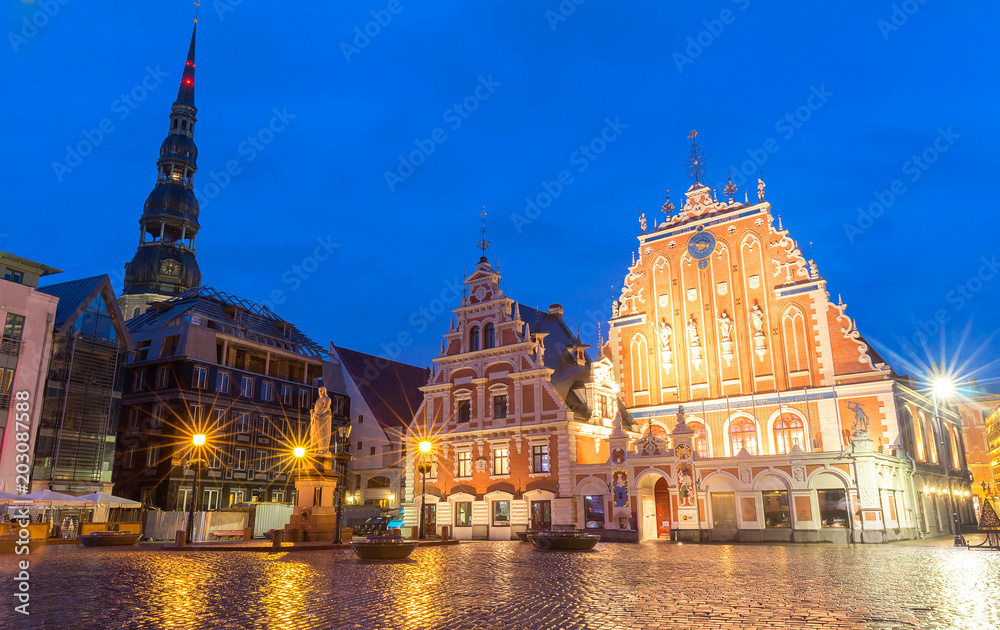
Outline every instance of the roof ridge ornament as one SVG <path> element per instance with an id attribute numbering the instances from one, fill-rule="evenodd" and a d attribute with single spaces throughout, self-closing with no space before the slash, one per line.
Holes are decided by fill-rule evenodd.
<path id="1" fill-rule="evenodd" d="M 486 217 L 487 213 L 485 209 L 485 205 L 484 204 L 480 213 L 481 219 L 481 236 L 479 244 L 482 254 L 479 263 L 489 262 L 488 261 L 486 254 L 489 247 L 490 243 L 487 239 L 487 233 L 488 233 Z"/>
<path id="2" fill-rule="evenodd" d="M 696 139 L 698 134 L 697 130 L 692 130 L 688 137 L 692 141 L 688 157 L 688 167 L 689 177 L 693 179 L 696 187 L 700 187 L 701 181 L 705 176 L 705 157 Z"/>

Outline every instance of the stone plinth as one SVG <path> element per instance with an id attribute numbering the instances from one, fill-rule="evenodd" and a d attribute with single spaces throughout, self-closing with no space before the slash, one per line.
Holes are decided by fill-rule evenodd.
<path id="1" fill-rule="evenodd" d="M 284 540 L 291 542 L 318 541 L 328 541 L 336 539 L 336 509 L 335 505 L 337 481 L 337 476 L 333 467 L 333 458 L 329 455 L 321 455 L 313 462 L 305 464 L 302 469 L 294 474 L 296 493 L 296 505 L 289 522 L 284 529 Z"/>

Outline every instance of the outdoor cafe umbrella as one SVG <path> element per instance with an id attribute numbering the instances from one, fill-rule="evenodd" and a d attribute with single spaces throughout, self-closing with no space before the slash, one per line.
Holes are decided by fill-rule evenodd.
<path id="1" fill-rule="evenodd" d="M 134 508 L 141 507 L 141 503 L 136 501 L 131 500 L 101 492 L 76 497 L 76 499 L 93 503 L 104 504 L 114 507 L 125 507 Z"/>
<path id="2" fill-rule="evenodd" d="M 59 504 L 66 504 L 67 505 L 87 503 L 87 500 L 80 497 L 58 493 L 47 489 L 42 491 L 30 494 L 20 496 L 21 499 L 29 499 L 38 502 L 50 503 L 54 505 Z"/>

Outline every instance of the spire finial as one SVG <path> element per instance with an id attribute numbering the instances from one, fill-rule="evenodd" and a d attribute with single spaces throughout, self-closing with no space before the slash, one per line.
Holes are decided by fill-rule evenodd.
<path id="1" fill-rule="evenodd" d="M 479 244 L 482 254 L 480 262 L 487 262 L 486 252 L 490 244 L 490 243 L 487 239 L 487 221 L 486 219 L 487 213 L 484 205 L 480 213 L 481 219 L 481 239 Z"/>
<path id="2" fill-rule="evenodd" d="M 689 175 L 694 181 L 696 185 L 700 184 L 705 175 L 705 158 L 701 149 L 696 140 L 698 131 L 692 130 L 688 137 L 691 141 L 691 147 L 689 151 L 688 162 Z"/>
<path id="3" fill-rule="evenodd" d="M 195 0 L 193 3 L 196 8 L 196 13 L 194 21 L 196 25 L 198 21 L 198 17 L 200 10 L 201 0 Z"/>
<path id="4" fill-rule="evenodd" d="M 665 214 L 666 220 L 669 221 L 672 213 L 675 207 L 670 200 L 670 193 L 669 189 L 664 191 L 665 199 L 664 203 L 662 204 L 661 208 Z"/>
<path id="5" fill-rule="evenodd" d="M 733 204 L 733 199 L 737 191 L 737 187 L 733 184 L 732 179 L 732 170 L 730 170 L 727 176 L 727 184 L 724 189 L 724 193 L 728 199 L 728 203 Z"/>

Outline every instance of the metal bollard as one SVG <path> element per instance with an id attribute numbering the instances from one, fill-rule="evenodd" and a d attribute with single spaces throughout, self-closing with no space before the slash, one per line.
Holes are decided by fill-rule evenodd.
<path id="1" fill-rule="evenodd" d="M 186 537 L 186 530 L 175 530 L 175 545 L 179 547 L 185 545 Z"/>
<path id="2" fill-rule="evenodd" d="M 272 547 L 281 547 L 283 538 L 283 529 L 277 529 L 272 531 Z"/>

